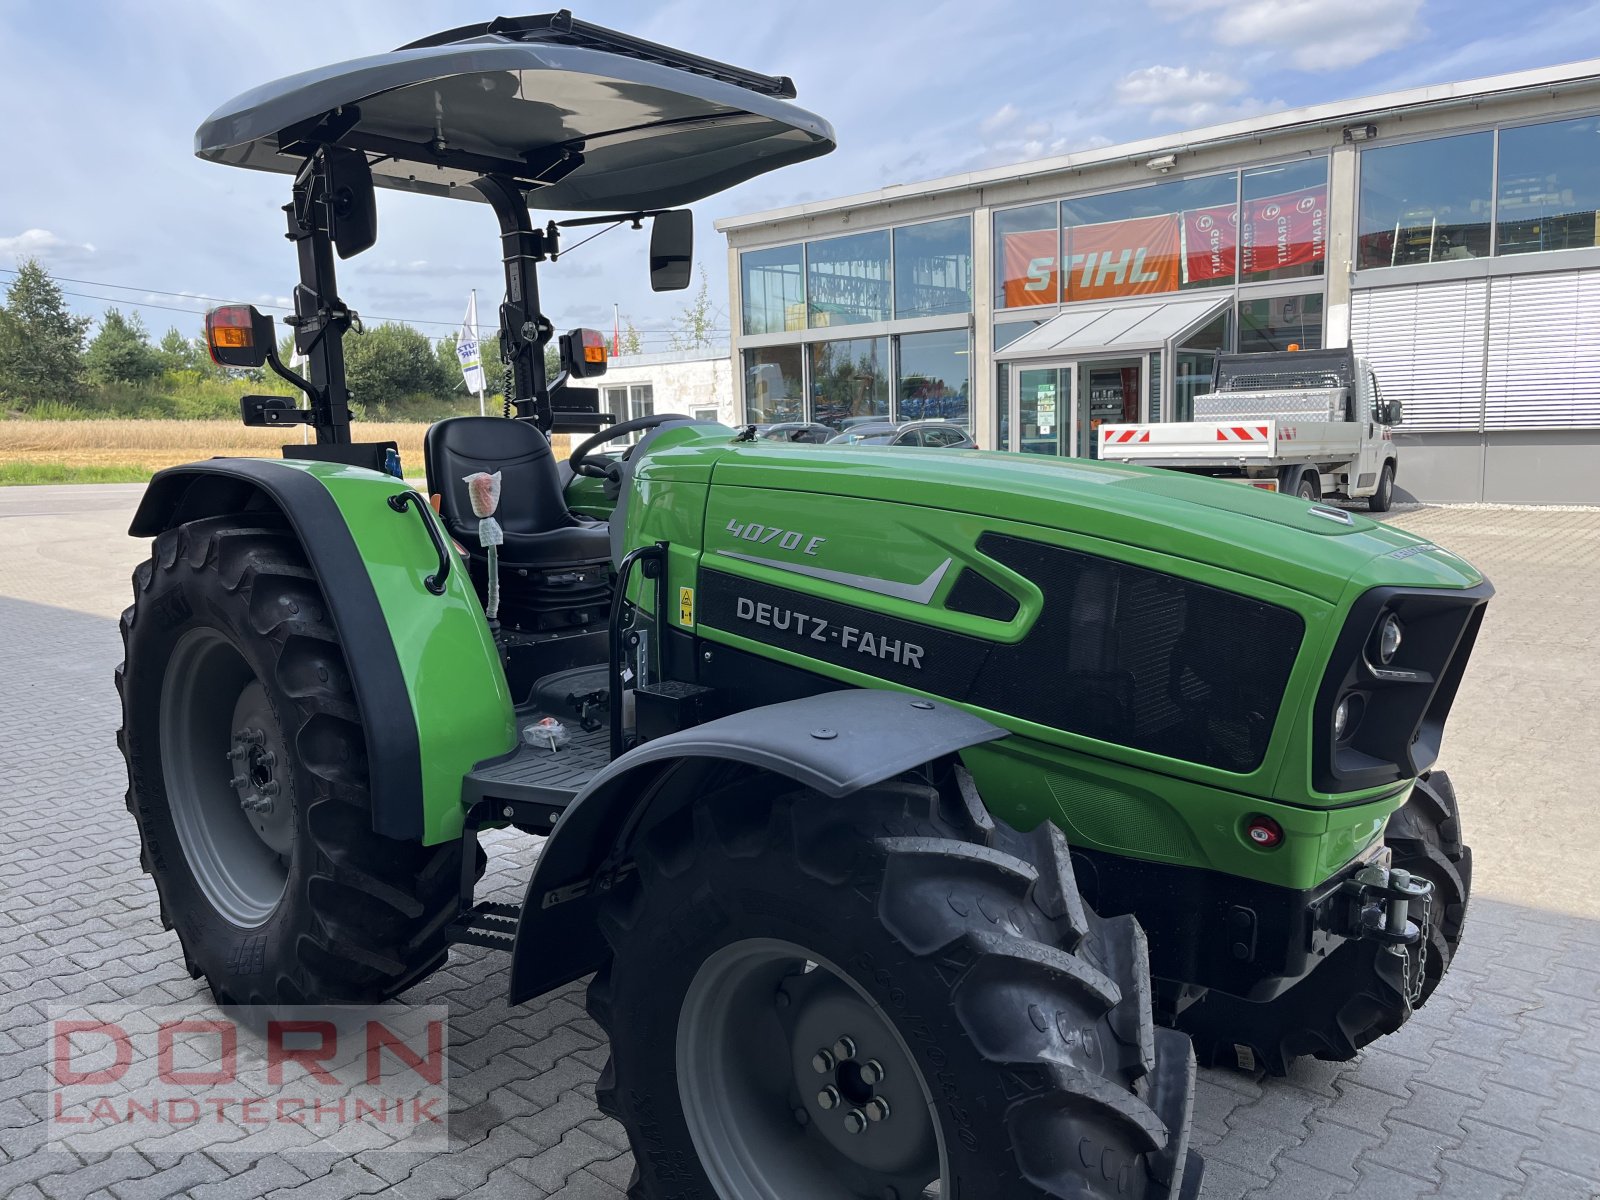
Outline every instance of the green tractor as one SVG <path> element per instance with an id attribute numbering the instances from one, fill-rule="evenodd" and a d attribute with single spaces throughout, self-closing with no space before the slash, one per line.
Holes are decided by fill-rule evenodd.
<path id="1" fill-rule="evenodd" d="M 456 942 L 508 952 L 513 1004 L 589 976 L 588 1007 L 612 1040 L 596 1099 L 632 1139 L 638 1198 L 1196 1197 L 1203 1165 L 1188 1143 L 1197 1058 L 1281 1071 L 1298 1054 L 1340 1060 L 1403 1023 L 1439 982 L 1461 934 L 1471 867 L 1448 780 L 1430 771 L 1491 587 L 1448 551 L 1341 510 L 1160 471 L 986 453 L 778 444 L 713 423 L 663 415 L 615 424 L 586 380 L 604 369 L 604 351 L 581 330 L 560 338 L 563 373 L 547 380 L 536 271 L 572 224 L 652 220 L 651 271 L 659 287 L 686 283 L 692 227 L 680 205 L 834 146 L 828 123 L 792 105 L 793 84 L 586 24 L 565 13 L 476 25 L 257 88 L 223 107 L 197 133 L 202 158 L 294 177 L 286 224 L 300 261 L 291 326 L 308 378 L 278 361 L 272 320 L 241 306 L 207 318 L 214 357 L 289 377 L 309 400 L 246 399 L 246 422 L 316 430 L 280 460 L 216 459 L 160 472 L 146 491 L 130 533 L 155 540 L 123 619 L 122 744 L 146 866 L 191 972 L 224 1004 L 372 1003 L 395 997 L 442 965 Z M 487 203 L 498 219 L 507 285 L 499 321 L 508 413 L 440 421 L 426 435 L 428 500 L 401 481 L 393 445 L 352 440 L 342 345 L 360 323 L 338 296 L 334 264 L 376 240 L 375 186 Z M 482 830 L 510 827 L 547 839 L 521 906 L 475 901 Z M 587 434 L 564 464 L 552 456 L 551 432 Z M 537 226 L 529 207 L 589 214 Z"/>

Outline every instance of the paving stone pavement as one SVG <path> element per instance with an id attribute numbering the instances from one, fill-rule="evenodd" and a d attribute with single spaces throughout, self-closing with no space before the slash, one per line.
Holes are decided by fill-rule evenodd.
<path id="1" fill-rule="evenodd" d="M 405 999 L 451 1006 L 453 1152 L 443 1154 L 283 1155 L 116 1153 L 88 1159 L 43 1147 L 46 1006 L 58 1001 L 204 1000 L 203 988 L 186 976 L 174 935 L 160 930 L 153 887 L 139 869 L 136 833 L 124 807 L 111 668 L 121 655 L 114 619 L 140 547 L 120 536 L 137 489 L 0 489 L 0 1017 L 0 1197 L 10 1200 L 171 1197 L 331 1200 L 378 1193 L 414 1200 L 472 1195 L 621 1200 L 631 1167 L 621 1129 L 595 1112 L 592 1091 L 606 1048 L 576 985 L 512 1011 L 504 1004 L 504 957 L 469 947 Z M 1529 754 L 1520 789 L 1575 822 L 1558 828 L 1539 875 L 1519 894 L 1518 875 L 1477 858 L 1482 879 L 1464 944 L 1446 984 L 1414 1021 L 1349 1065 L 1308 1064 L 1281 1081 L 1225 1071 L 1201 1072 L 1194 1142 L 1208 1158 L 1206 1197 L 1317 1200 L 1323 1197 L 1590 1200 L 1600 1195 L 1600 918 L 1594 907 L 1592 772 L 1578 782 L 1570 815 L 1559 789 L 1570 765 Z M 1502 601 L 1519 623 L 1492 612 L 1484 654 L 1513 656 L 1530 641 L 1519 618 L 1591 599 L 1600 583 L 1600 514 L 1520 515 L 1427 509 L 1396 518 L 1468 555 L 1495 558 Z M 1478 663 L 1466 723 L 1488 736 L 1496 722 L 1543 724 L 1545 739 L 1576 739 L 1592 755 L 1596 728 L 1550 728 L 1551 721 L 1594 721 L 1586 700 L 1600 656 L 1591 606 L 1554 633 L 1558 651 L 1541 658 L 1534 713 L 1493 710 L 1495 672 Z M 516 902 L 540 847 L 536 839 L 493 834 L 485 895 Z M 1521 800 L 1480 791 L 1490 779 L 1512 787 L 1514 766 L 1459 773 L 1470 822 Z M 1581 579 L 1541 575 L 1575 539 L 1589 552 Z M 1485 820 L 1488 845 L 1519 840 Z M 1544 536 L 1559 518 L 1561 537 Z"/>

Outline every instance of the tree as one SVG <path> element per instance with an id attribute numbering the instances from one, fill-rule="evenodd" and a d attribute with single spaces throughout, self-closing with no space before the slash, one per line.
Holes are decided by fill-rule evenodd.
<path id="1" fill-rule="evenodd" d="M 700 285 L 693 297 L 686 303 L 675 320 L 676 330 L 669 334 L 669 348 L 678 351 L 712 350 L 717 345 L 714 335 L 716 312 L 709 291 L 709 283 L 705 269 L 702 265 L 699 269 Z"/>
<path id="2" fill-rule="evenodd" d="M 210 375 L 214 369 L 208 353 L 199 339 L 186 337 L 175 327 L 171 327 L 162 338 L 155 351 L 162 371 L 187 371 Z"/>
<path id="3" fill-rule="evenodd" d="M 627 355 L 634 355 L 643 353 L 642 340 L 638 331 L 629 318 L 624 323 L 621 341 L 621 353 Z"/>
<path id="4" fill-rule="evenodd" d="M 84 359 L 92 381 L 102 384 L 141 384 L 153 379 L 161 371 L 161 362 L 137 313 L 125 316 L 115 307 L 107 309 L 102 318 L 99 330 L 89 345 Z"/>
<path id="5" fill-rule="evenodd" d="M 410 326 L 400 323 L 384 323 L 358 336 L 347 337 L 344 342 L 347 378 L 353 399 L 368 407 L 391 405 L 413 396 L 443 397 L 449 395 L 455 380 L 446 375 L 439 357 L 426 336 Z"/>
<path id="6" fill-rule="evenodd" d="M 60 289 L 36 260 L 22 260 L 0 307 L 0 397 L 26 405 L 41 400 L 71 401 L 80 390 L 84 379 L 84 343 L 92 319 L 72 315 L 67 309 Z"/>

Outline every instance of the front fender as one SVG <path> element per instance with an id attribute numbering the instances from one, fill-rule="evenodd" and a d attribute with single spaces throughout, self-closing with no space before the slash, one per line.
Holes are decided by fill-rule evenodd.
<path id="1" fill-rule="evenodd" d="M 439 568 L 436 553 L 420 520 L 438 523 L 426 504 L 396 512 L 386 501 L 409 488 L 391 476 L 359 468 L 307 460 L 216 459 L 163 470 L 153 478 L 131 523 L 130 535 L 148 538 L 197 518 L 257 511 L 282 513 L 296 534 L 315 573 L 342 643 L 364 728 L 376 834 L 434 845 L 459 838 L 464 821 L 460 781 L 477 762 L 508 752 L 515 744 L 514 713 L 507 683 L 480 604 L 458 558 L 440 596 L 429 592 L 422 581 Z"/>
<path id="2" fill-rule="evenodd" d="M 607 952 L 594 922 L 604 888 L 592 886 L 595 877 L 646 810 L 666 809 L 692 801 L 702 769 L 715 763 L 739 763 L 836 800 L 951 753 L 1007 736 L 1004 729 L 952 706 L 896 692 L 860 689 L 837 691 L 745 711 L 646 743 L 615 760 L 572 802 L 550 834 L 529 884 L 513 952 L 510 1002 L 517 1004 L 588 974 L 604 963 Z"/>

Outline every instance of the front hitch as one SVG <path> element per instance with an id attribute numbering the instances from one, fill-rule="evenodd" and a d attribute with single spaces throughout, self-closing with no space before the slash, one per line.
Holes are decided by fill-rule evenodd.
<path id="1" fill-rule="evenodd" d="M 1423 991 L 1434 885 L 1431 881 L 1403 870 L 1374 864 L 1364 868 L 1343 884 L 1340 894 L 1346 901 L 1347 929 L 1340 931 L 1352 938 L 1379 943 L 1381 957 L 1376 965 L 1380 974 L 1392 978 L 1409 1005 L 1415 1005 Z"/>

